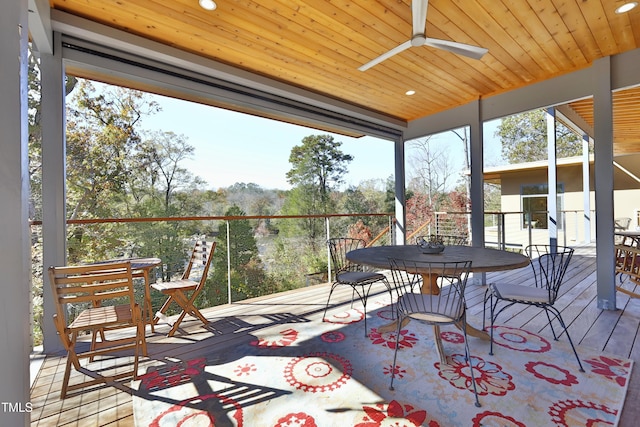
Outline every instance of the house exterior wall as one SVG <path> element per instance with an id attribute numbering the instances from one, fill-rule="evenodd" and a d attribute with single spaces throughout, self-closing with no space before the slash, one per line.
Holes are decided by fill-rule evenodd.
<path id="1" fill-rule="evenodd" d="M 547 182 L 547 171 L 545 167 L 540 169 L 509 172 L 501 175 L 501 209 L 505 213 L 505 235 L 507 244 L 525 246 L 530 243 L 543 243 L 549 240 L 548 230 L 534 228 L 530 231 L 522 226 L 522 214 L 521 189 L 523 185 L 542 184 Z M 570 245 L 585 242 L 584 211 L 584 201 L 582 185 L 582 167 L 578 164 L 557 168 L 558 183 L 562 185 L 564 189 L 562 196 L 562 209 L 563 215 L 559 218 L 558 237 L 558 243 Z M 615 217 L 627 217 L 632 219 L 630 229 L 640 228 L 638 220 L 638 211 L 640 211 L 640 183 L 632 179 L 626 174 L 617 168 L 614 174 L 614 207 Z M 595 237 L 595 194 L 592 189 L 589 194 L 590 205 L 591 233 Z M 591 167 L 589 181 L 590 188 L 594 189 L 594 171 Z"/>

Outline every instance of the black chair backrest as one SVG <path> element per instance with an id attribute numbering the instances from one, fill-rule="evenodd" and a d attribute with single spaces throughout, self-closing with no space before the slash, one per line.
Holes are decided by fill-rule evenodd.
<path id="1" fill-rule="evenodd" d="M 425 241 L 429 242 L 431 238 L 435 238 L 437 240 L 442 242 L 446 246 L 452 246 L 456 245 L 467 246 L 468 244 L 468 236 L 450 234 L 452 235 L 437 234 L 439 235 L 430 236 L 426 235 L 422 236 L 416 236 L 416 243 L 418 244 L 424 240 Z"/>
<path id="2" fill-rule="evenodd" d="M 366 245 L 365 241 L 361 239 L 351 238 L 332 238 L 327 241 L 330 252 L 333 268 L 333 273 L 335 274 L 347 271 L 362 271 L 362 266 L 352 263 L 347 260 L 346 255 L 349 252 L 356 249 L 364 248 Z"/>
<path id="3" fill-rule="evenodd" d="M 535 284 L 537 287 L 547 289 L 549 293 L 549 301 L 552 305 L 557 298 L 558 292 L 571 259 L 574 252 L 573 248 L 561 246 L 541 245 L 532 245 L 526 248 L 526 252 L 531 259 L 531 266 L 534 272 Z"/>
<path id="4" fill-rule="evenodd" d="M 431 319 L 435 323 L 442 322 L 451 321 L 458 320 L 464 313 L 464 294 L 471 266 L 471 261 L 445 262 L 428 262 L 411 260 L 391 259 L 390 264 L 392 278 L 398 295 L 399 310 L 409 313 L 429 313 L 442 315 L 422 319 L 427 320 Z M 431 295 L 429 290 L 423 293 L 423 287 L 426 281 L 430 282 L 426 286 L 438 285 L 438 295 Z M 414 294 L 418 296 L 414 298 Z"/>

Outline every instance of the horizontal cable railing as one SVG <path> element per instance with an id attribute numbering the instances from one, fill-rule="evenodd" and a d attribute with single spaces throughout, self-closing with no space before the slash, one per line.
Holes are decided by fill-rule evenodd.
<path id="1" fill-rule="evenodd" d="M 211 216 L 134 218 L 96 218 L 70 219 L 66 221 L 68 238 L 68 263 L 85 263 L 117 258 L 148 257 L 160 257 L 164 262 L 157 268 L 159 280 L 169 280 L 180 274 L 191 242 L 204 236 L 220 241 L 215 255 L 219 257 L 213 273 L 216 281 L 225 280 L 224 298 L 220 294 L 223 290 L 218 282 L 215 295 L 210 297 L 208 303 L 214 305 L 233 302 L 242 299 L 276 292 L 328 281 L 331 276 L 331 267 L 326 242 L 329 238 L 347 235 L 364 239 L 368 245 L 392 244 L 394 215 L 387 213 L 349 214 L 334 213 L 311 215 L 267 215 Z M 165 224 L 190 223 L 189 227 L 199 231 L 178 244 L 185 249 L 180 253 L 180 259 L 175 259 L 175 253 L 167 255 L 168 241 L 179 236 L 172 227 Z M 254 239 L 260 263 L 246 257 L 247 239 Z M 233 227 L 240 222 L 245 222 L 244 235 L 239 236 Z M 77 249 L 83 239 L 94 240 L 87 250 Z M 41 282 L 42 266 L 35 268 L 34 280 Z M 237 285 L 234 281 L 241 280 L 236 267 L 243 269 L 245 283 Z M 260 288 L 251 285 L 250 280 L 263 281 Z M 30 225 L 39 229 L 42 221 L 32 221 Z M 152 248 L 149 244 L 141 244 L 142 240 L 155 242 Z M 283 276 L 282 283 L 275 283 L 279 274 Z M 306 227 L 313 230 L 306 235 L 302 234 Z M 287 237 L 279 232 L 287 229 Z"/>
<path id="2" fill-rule="evenodd" d="M 370 245 L 392 244 L 397 240 L 393 237 L 395 217 L 391 213 L 337 214 L 302 215 L 193 216 L 189 217 L 74 219 L 67 220 L 68 254 L 69 263 L 84 263 L 123 257 L 160 257 L 163 262 L 157 269 L 157 280 L 169 280 L 182 272 L 187 254 L 194 240 L 203 236 L 218 240 L 217 262 L 209 276 L 209 291 L 201 302 L 203 307 L 229 303 L 245 299 L 330 281 L 332 276 L 331 265 L 326 240 L 332 237 L 347 236 L 362 238 Z M 523 212 L 485 212 L 484 231 L 486 246 L 509 250 L 521 250 L 531 243 L 549 242 L 549 230 L 542 222 Z M 471 212 L 436 212 L 427 220 L 410 228 L 405 242 L 412 245 L 417 235 L 435 234 L 467 237 L 471 245 Z M 581 211 L 562 211 L 557 221 L 558 244 L 566 245 L 582 242 L 589 236 L 595 236 L 595 211 L 586 215 Z M 34 262 L 33 279 L 39 292 L 34 290 L 34 321 L 41 322 L 39 305 L 42 298 L 41 221 L 32 221 Z M 234 226 L 248 221 L 249 238 L 256 240 L 259 262 L 244 259 L 242 236 L 235 235 Z M 188 235 L 178 232 L 179 223 L 193 232 Z M 316 230 L 307 236 L 300 232 L 306 228 Z M 137 284 L 137 295 L 143 295 L 143 285 Z M 161 302 L 162 296 L 156 295 L 153 304 Z M 536 218 L 544 218 L 547 212 L 538 212 Z"/>

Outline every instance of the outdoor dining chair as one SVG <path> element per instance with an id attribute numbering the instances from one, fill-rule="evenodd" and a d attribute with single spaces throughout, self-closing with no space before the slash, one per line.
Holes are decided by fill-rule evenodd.
<path id="1" fill-rule="evenodd" d="M 208 321 L 194 304 L 197 297 L 205 285 L 209 269 L 216 246 L 216 242 L 197 240 L 191 254 L 190 259 L 181 278 L 176 280 L 164 282 L 158 282 L 151 284 L 152 288 L 166 295 L 167 298 L 160 309 L 154 316 L 153 323 L 156 324 L 161 320 L 169 324 L 171 328 L 167 336 L 171 337 L 175 334 L 184 318 L 188 314 L 198 319 L 206 326 Z M 182 310 L 175 321 L 172 322 L 166 314 L 172 302 L 175 302 Z"/>
<path id="2" fill-rule="evenodd" d="M 624 231 L 628 229 L 631 223 L 632 218 L 626 217 L 620 217 L 614 219 L 614 230 L 617 231 Z"/>
<path id="3" fill-rule="evenodd" d="M 130 262 L 76 266 L 50 267 L 48 272 L 56 306 L 56 312 L 53 316 L 54 323 L 62 343 L 67 353 L 66 365 L 60 397 L 64 399 L 70 391 L 131 376 L 136 379 L 140 353 L 146 354 L 145 328 L 140 307 L 135 302 Z M 133 370 L 130 369 L 130 356 L 126 356 L 126 361 L 111 370 L 117 373 L 110 374 L 100 363 L 108 353 L 119 352 L 133 349 Z M 69 385 L 71 367 L 93 379 Z M 90 360 L 86 366 L 81 366 L 80 359 Z M 90 335 L 90 343 L 83 342 L 82 338 Z M 125 358 L 121 353 L 119 357 Z"/>
<path id="4" fill-rule="evenodd" d="M 463 235 L 459 235 L 449 234 L 450 235 L 442 234 L 432 235 L 416 236 L 416 243 L 419 243 L 423 241 L 429 242 L 432 238 L 440 242 L 446 246 L 458 245 L 467 246 L 469 243 L 468 237 Z"/>
<path id="5" fill-rule="evenodd" d="M 634 291 L 640 284 L 640 249 L 636 241 L 626 240 L 625 243 L 615 245 L 615 273 L 619 281 L 616 287 L 617 290 L 634 298 L 640 298 L 640 294 Z M 629 290 L 624 286 L 628 283 L 633 289 Z"/>
<path id="6" fill-rule="evenodd" d="M 484 308 L 484 319 L 486 319 L 486 305 L 489 300 L 490 312 L 490 354 L 493 355 L 494 331 L 494 324 L 497 317 L 506 309 L 516 304 L 521 304 L 538 307 L 544 310 L 551 330 L 556 341 L 558 337 L 553 326 L 551 315 L 556 319 L 564 331 L 572 348 L 581 372 L 585 372 L 566 325 L 559 310 L 554 306 L 568 266 L 574 252 L 572 248 L 560 246 L 542 245 L 530 245 L 524 250 L 531 259 L 531 264 L 534 281 L 534 285 L 530 286 L 514 283 L 490 283 L 485 293 Z M 499 310 L 497 304 L 504 303 Z"/>
<path id="7" fill-rule="evenodd" d="M 362 265 L 356 264 L 351 262 L 346 258 L 346 254 L 353 250 L 366 247 L 364 240 L 352 238 L 334 238 L 327 241 L 333 266 L 335 279 L 332 283 L 322 319 L 324 322 L 331 297 L 335 289 L 339 286 L 350 286 L 352 289 L 351 307 L 353 307 L 353 301 L 356 293 L 362 304 L 364 312 L 364 318 L 365 336 L 368 336 L 367 321 L 367 301 L 373 284 L 380 282 L 384 284 L 388 290 L 392 303 L 393 297 L 391 287 L 385 275 L 379 272 L 365 271 Z"/>
<path id="8" fill-rule="evenodd" d="M 480 408 L 474 370 L 471 366 L 471 358 L 467 336 L 466 305 L 464 293 L 471 266 L 471 261 L 441 262 L 433 262 L 391 259 L 390 265 L 393 282 L 397 293 L 396 311 L 397 323 L 390 388 L 392 391 L 396 374 L 397 358 L 401 331 L 411 319 L 433 326 L 435 345 L 440 357 L 440 364 L 448 364 L 441 339 L 440 326 L 447 325 L 455 325 L 463 332 L 466 360 L 469 365 L 470 380 L 475 397 L 475 405 Z M 440 291 L 438 295 L 422 289 L 424 282 L 433 280 L 437 280 Z"/>

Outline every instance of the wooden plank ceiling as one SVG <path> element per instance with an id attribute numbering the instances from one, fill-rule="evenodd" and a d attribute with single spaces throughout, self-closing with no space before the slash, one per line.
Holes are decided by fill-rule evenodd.
<path id="1" fill-rule="evenodd" d="M 480 61 L 426 46 L 410 48 L 363 72 L 358 67 L 410 39 L 412 32 L 411 0 L 318 0 L 305 2 L 290 0 L 216 0 L 217 8 L 211 12 L 202 9 L 195 0 L 50 0 L 51 7 L 228 64 L 404 120 L 409 121 L 476 100 L 586 67 L 599 58 L 640 48 L 640 6 L 626 14 L 616 14 L 613 10 L 624 2 L 617 0 L 433 0 L 428 2 L 426 33 L 428 37 L 455 41 L 489 48 L 487 53 Z M 633 110 L 632 123 L 638 123 L 638 94 L 616 106 L 616 137 L 629 143 L 640 143 L 639 126 L 618 127 L 627 116 L 626 109 Z M 415 96 L 405 96 L 406 90 L 415 90 Z"/>

